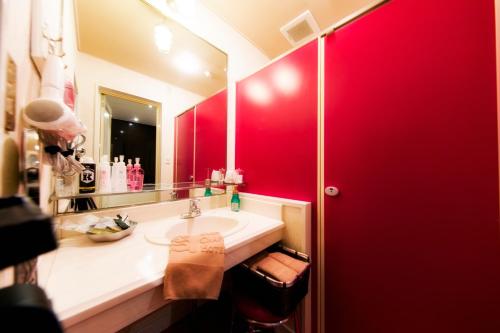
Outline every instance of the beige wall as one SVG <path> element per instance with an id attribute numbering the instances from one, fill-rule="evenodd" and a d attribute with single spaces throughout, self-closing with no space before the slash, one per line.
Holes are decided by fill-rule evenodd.
<path id="1" fill-rule="evenodd" d="M 2 43 L 0 50 L 0 104 L 2 109 L 2 113 L 0 117 L 0 173 L 1 177 L 0 186 L 0 195 L 5 196 L 17 192 L 17 183 L 13 180 L 18 178 L 16 172 L 17 161 L 11 158 L 16 151 L 21 139 L 22 130 L 21 115 L 21 109 L 32 99 L 38 95 L 39 79 L 30 59 L 29 53 L 30 19 L 31 2 L 27 0 L 10 1 L 2 0 L 2 26 L 0 30 Z M 5 133 L 4 128 L 4 105 L 7 56 L 9 55 L 17 65 L 17 84 L 16 88 L 17 92 L 16 101 L 16 130 L 13 132 Z"/>
<path id="2" fill-rule="evenodd" d="M 18 153 L 22 130 L 22 125 L 20 121 L 21 109 L 33 98 L 37 95 L 39 86 L 39 79 L 29 57 L 29 38 L 30 34 L 29 27 L 31 4 L 30 0 L 1 0 L 0 11 L 1 22 L 0 31 L 0 143 L 0 197 L 16 194 L 18 175 L 17 171 L 18 161 L 13 157 Z M 6 133 L 4 129 L 5 106 L 5 93 L 6 67 L 8 54 L 13 59 L 17 66 L 16 126 L 15 131 Z M 10 284 L 12 280 L 12 270 L 8 269 L 0 272 L 0 287 Z"/>

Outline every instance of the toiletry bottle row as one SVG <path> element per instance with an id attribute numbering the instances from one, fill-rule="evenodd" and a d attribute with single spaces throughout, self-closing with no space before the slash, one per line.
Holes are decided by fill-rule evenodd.
<path id="1" fill-rule="evenodd" d="M 222 168 L 218 170 L 216 169 L 212 170 L 211 177 L 210 176 L 211 181 L 220 184 L 226 183 L 229 184 L 242 184 L 243 182 L 243 170 L 241 169 L 231 170 L 230 168 L 226 173 L 225 169 Z"/>
<path id="2" fill-rule="evenodd" d="M 131 159 L 128 160 L 128 164 L 126 166 L 124 160 L 124 155 L 120 155 L 118 161 L 118 157 L 114 157 L 114 164 L 111 166 L 107 155 L 104 155 L 101 160 L 101 163 L 99 167 L 99 191 L 102 193 L 136 191 L 143 191 L 144 172 L 139 163 L 140 158 L 136 158 L 136 164 L 132 166 Z"/>

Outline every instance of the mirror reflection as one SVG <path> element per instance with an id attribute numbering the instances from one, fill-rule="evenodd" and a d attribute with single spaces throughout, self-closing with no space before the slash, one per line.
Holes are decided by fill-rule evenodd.
<path id="1" fill-rule="evenodd" d="M 157 125 L 161 122 L 161 105 L 155 102 L 108 89 L 101 88 L 101 146 L 100 161 L 113 161 L 123 155 L 127 168 L 132 168 L 134 164 L 139 164 L 144 172 L 143 184 L 154 184 L 160 177 L 160 164 L 158 147 L 160 147 L 161 139 L 160 133 L 157 129 Z"/>
<path id="2" fill-rule="evenodd" d="M 86 155 L 92 157 L 98 170 L 101 162 L 123 155 L 125 165 L 131 158 L 134 165 L 136 156 L 144 172 L 144 184 L 157 184 L 152 188 L 171 186 L 175 182 L 203 181 L 211 169 L 226 168 L 226 115 L 227 111 L 226 78 L 227 55 L 144 1 L 134 0 L 74 0 L 78 52 L 75 58 L 75 81 L 78 92 L 77 101 L 82 120 L 87 127 Z M 103 207 L 176 198 L 178 193 L 166 193 L 159 195 L 145 192 L 113 198 L 96 198 L 97 206 Z M 192 121 L 179 126 L 179 119 L 192 109 Z M 100 191 L 97 178 L 96 197 Z"/>

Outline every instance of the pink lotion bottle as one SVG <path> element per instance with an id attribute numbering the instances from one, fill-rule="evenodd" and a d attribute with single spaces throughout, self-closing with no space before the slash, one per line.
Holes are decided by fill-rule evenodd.
<path id="1" fill-rule="evenodd" d="M 128 159 L 128 163 L 126 167 L 127 181 L 127 187 L 129 191 L 133 191 L 134 189 L 133 185 L 132 184 L 132 171 L 133 167 L 132 162 L 131 164 L 132 159 Z"/>
<path id="2" fill-rule="evenodd" d="M 144 171 L 141 167 L 139 162 L 140 158 L 136 157 L 135 160 L 136 162 L 131 172 L 132 176 L 132 182 L 133 190 L 136 191 L 141 191 L 143 190 L 144 180 Z"/>

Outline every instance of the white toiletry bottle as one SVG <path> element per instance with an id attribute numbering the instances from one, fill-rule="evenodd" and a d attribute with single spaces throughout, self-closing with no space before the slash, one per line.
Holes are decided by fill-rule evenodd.
<path id="1" fill-rule="evenodd" d="M 111 192 L 112 188 L 111 183 L 111 169 L 108 157 L 108 155 L 103 155 L 101 159 L 101 162 L 99 166 L 99 191 L 102 193 L 107 193 Z"/>
<path id="2" fill-rule="evenodd" d="M 126 166 L 124 160 L 124 155 L 120 155 L 119 157 L 120 161 L 117 164 L 117 170 L 116 168 L 117 173 L 117 177 L 116 177 L 118 192 L 127 192 L 127 173 Z"/>
<path id="3" fill-rule="evenodd" d="M 114 157 L 114 162 L 111 168 L 111 182 L 112 192 L 119 192 L 119 183 L 117 179 L 118 175 L 118 157 Z"/>

